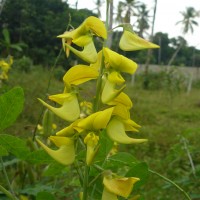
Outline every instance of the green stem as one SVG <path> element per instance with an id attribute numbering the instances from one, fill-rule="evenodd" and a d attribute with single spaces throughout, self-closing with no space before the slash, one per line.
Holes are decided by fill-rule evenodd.
<path id="1" fill-rule="evenodd" d="M 174 182 L 173 181 L 158 173 L 154 171 L 149 169 L 149 173 L 150 171 L 151 173 L 156 175 L 168 182 L 174 186 L 180 191 L 181 191 L 188 200 L 192 200 L 191 199 L 187 193 L 179 186 Z"/>
<path id="2" fill-rule="evenodd" d="M 12 192 L 10 192 L 3 187 L 1 186 L 0 188 L 2 192 L 3 192 L 9 197 L 14 200 L 17 200 L 17 198 L 16 198 L 10 182 L 6 171 L 5 166 L 4 166 L 2 157 L 0 157 L 1 161 L 1 162 L 3 173 L 5 177 L 6 182 L 9 188 L 9 190 Z"/>
<path id="3" fill-rule="evenodd" d="M 13 200 L 17 200 L 17 198 L 16 198 L 7 190 L 2 186 L 0 184 L 0 191 L 4 193 L 7 197 Z"/>
<path id="4" fill-rule="evenodd" d="M 89 172 L 90 168 L 89 165 L 88 167 L 86 163 L 85 168 L 84 174 L 83 187 L 83 199 L 81 200 L 87 200 L 88 194 L 88 184 Z"/>

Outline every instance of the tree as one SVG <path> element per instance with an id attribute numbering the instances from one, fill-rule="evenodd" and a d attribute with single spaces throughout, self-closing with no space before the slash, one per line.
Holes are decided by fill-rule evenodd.
<path id="1" fill-rule="evenodd" d="M 125 2 L 119 1 L 118 7 L 117 10 L 117 14 L 116 21 L 118 22 L 125 23 L 129 23 L 131 22 L 131 18 L 132 16 L 136 16 L 136 12 L 135 10 L 139 5 L 140 4 L 139 1 L 133 0 L 126 0 Z"/>
<path id="2" fill-rule="evenodd" d="M 180 24 L 180 22 L 183 26 L 182 30 L 183 34 L 184 35 L 188 33 L 190 30 L 192 34 L 194 31 L 193 25 L 198 26 L 198 24 L 194 19 L 198 16 L 198 12 L 192 7 L 187 7 L 185 12 L 179 12 L 181 13 L 183 18 L 182 20 L 177 22 L 176 24 Z M 176 57 L 178 53 L 185 43 L 184 40 L 180 40 L 180 43 L 176 50 L 172 56 L 168 63 L 168 67 L 169 66 L 172 64 Z"/>
<path id="3" fill-rule="evenodd" d="M 137 15 L 137 22 L 136 20 L 138 31 L 139 29 L 138 34 L 141 38 L 147 29 L 148 30 L 150 26 L 149 25 L 149 10 L 147 10 L 147 8 L 145 4 L 142 4 L 138 7 L 137 12 L 138 10 Z"/>
<path id="4" fill-rule="evenodd" d="M 198 26 L 198 25 L 197 21 L 193 20 L 198 16 L 198 12 L 192 7 L 188 7 L 187 6 L 186 11 L 180 12 L 181 13 L 183 18 L 182 20 L 177 22 L 176 24 L 182 24 L 183 28 L 182 27 L 183 34 L 187 34 L 190 30 L 192 34 L 194 31 L 193 25 L 194 26 Z"/>

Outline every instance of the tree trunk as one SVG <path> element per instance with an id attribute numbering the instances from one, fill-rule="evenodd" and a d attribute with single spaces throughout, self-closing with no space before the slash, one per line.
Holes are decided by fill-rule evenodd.
<path id="1" fill-rule="evenodd" d="M 145 65 L 145 73 L 144 88 L 146 88 L 147 90 L 149 83 L 148 76 L 149 68 L 150 60 L 151 62 L 152 49 L 148 49 L 146 62 Z M 157 0 L 155 0 L 155 3 L 153 17 L 152 26 L 151 30 L 150 41 L 152 41 L 154 33 L 154 27 L 156 15 L 157 4 Z"/>
<path id="2" fill-rule="evenodd" d="M 109 6 L 110 4 L 109 13 L 109 30 L 113 30 L 112 29 L 113 23 L 113 0 L 111 0 Z M 110 31 L 109 36 L 108 34 L 107 46 L 110 48 L 112 45 L 112 39 L 113 33 L 114 32 Z"/>

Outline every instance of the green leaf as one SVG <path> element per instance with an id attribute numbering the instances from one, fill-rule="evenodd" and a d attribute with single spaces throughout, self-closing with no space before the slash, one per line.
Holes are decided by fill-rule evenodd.
<path id="1" fill-rule="evenodd" d="M 107 156 L 111 150 L 113 146 L 113 141 L 111 140 L 110 139 L 107 135 L 105 130 L 103 130 L 100 135 L 99 144 L 100 146 L 97 154 L 95 158 L 95 161 L 101 161 L 105 160 Z"/>
<path id="2" fill-rule="evenodd" d="M 8 150 L 7 152 L 6 148 L 4 148 L 4 147 L 0 145 L 0 157 L 5 156 L 9 155 L 8 154 Z"/>
<path id="3" fill-rule="evenodd" d="M 2 33 L 4 37 L 5 42 L 9 45 L 10 43 L 10 34 L 7 28 L 4 28 L 2 32 Z"/>
<path id="4" fill-rule="evenodd" d="M 138 163 L 131 167 L 129 171 L 127 172 L 126 177 L 135 177 L 140 178 L 140 181 L 139 181 L 135 184 L 134 189 L 136 189 L 140 187 L 145 184 L 148 178 L 149 174 L 149 172 L 147 164 L 144 162 L 140 162 L 142 163 Z"/>
<path id="5" fill-rule="evenodd" d="M 129 153 L 124 152 L 120 152 L 118 153 L 113 155 L 108 158 L 106 164 L 105 163 L 106 168 L 116 167 L 117 165 L 117 167 L 128 166 L 135 166 L 135 165 L 137 162 L 136 158 Z"/>
<path id="6" fill-rule="evenodd" d="M 49 164 L 55 161 L 54 160 L 54 159 L 49 156 L 44 150 L 39 150 L 29 153 L 28 158 L 27 156 L 27 161 L 33 164 Z"/>
<path id="7" fill-rule="evenodd" d="M 22 111 L 24 102 L 24 96 L 23 89 L 19 87 L 15 87 L 6 93 L 0 96 L 0 131 L 8 127 L 14 123 L 18 116 Z"/>
<path id="8" fill-rule="evenodd" d="M 23 140 L 17 137 L 11 135 L 1 134 L 0 135 L 0 145 L 4 148 L 10 153 L 11 153 L 17 157 L 21 159 L 25 160 L 29 153 L 30 152 L 27 146 L 26 147 L 26 142 Z"/>
<path id="9" fill-rule="evenodd" d="M 39 192 L 36 197 L 36 200 L 46 200 L 44 199 L 49 200 L 55 200 L 54 196 L 50 193 L 48 192 Z"/>
<path id="10" fill-rule="evenodd" d="M 62 171 L 65 170 L 69 170 L 69 168 L 65 167 L 67 166 L 62 165 L 57 162 L 53 162 L 55 163 L 50 164 L 44 172 L 43 175 L 46 176 L 53 176 L 55 177 L 57 175 L 63 176 L 63 175 Z"/>

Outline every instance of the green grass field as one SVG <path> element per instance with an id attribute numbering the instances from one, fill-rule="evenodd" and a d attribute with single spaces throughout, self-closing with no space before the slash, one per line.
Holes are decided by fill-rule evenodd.
<path id="1" fill-rule="evenodd" d="M 150 169 L 163 175 L 174 181 L 184 189 L 190 195 L 192 199 L 200 199 L 200 147 L 199 143 L 200 139 L 200 87 L 193 87 L 188 95 L 185 89 L 176 90 L 169 87 L 145 90 L 142 87 L 142 75 L 136 77 L 135 86 L 128 85 L 125 92 L 129 94 L 133 101 L 133 107 L 131 111 L 132 119 L 142 126 L 140 132 L 135 137 L 147 138 L 149 141 L 144 144 L 121 146 L 122 149 L 131 152 L 137 159 L 148 163 Z M 32 69 L 29 73 L 21 73 L 14 69 L 10 72 L 9 81 L 0 90 L 2 93 L 15 86 L 20 86 L 24 89 L 25 97 L 25 101 L 24 110 L 14 125 L 6 130 L 6 132 L 24 138 L 32 137 L 33 132 L 41 114 L 43 108 L 37 99 L 38 97 L 43 99 L 47 98 L 48 94 L 53 94 L 62 93 L 64 84 L 53 76 L 49 85 L 49 79 L 51 75 L 50 70 L 39 68 Z M 144 195 L 144 200 L 168 200 L 185 199 L 184 195 L 174 187 L 154 174 L 150 174 L 148 182 L 139 193 Z M 61 129 L 64 125 L 56 118 L 56 122 Z M 90 85 L 85 85 L 90 94 Z M 152 82 L 159 84 L 152 78 Z M 47 92 L 48 83 L 49 87 Z"/>

